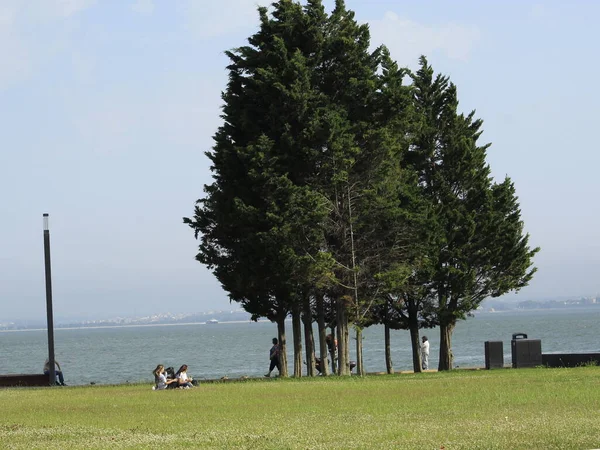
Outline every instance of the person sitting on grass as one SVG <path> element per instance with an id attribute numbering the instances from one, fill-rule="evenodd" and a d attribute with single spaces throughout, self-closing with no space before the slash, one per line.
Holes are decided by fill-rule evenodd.
<path id="1" fill-rule="evenodd" d="M 192 379 L 187 373 L 188 366 L 184 364 L 179 369 L 176 374 L 176 378 L 178 381 L 178 387 L 183 388 L 189 388 L 193 387 Z"/>
<path id="2" fill-rule="evenodd" d="M 152 388 L 155 390 L 162 390 L 167 389 L 167 386 L 173 383 L 177 383 L 177 378 L 167 380 L 165 373 L 164 365 L 159 364 L 153 372 L 155 379 L 155 386 Z"/>

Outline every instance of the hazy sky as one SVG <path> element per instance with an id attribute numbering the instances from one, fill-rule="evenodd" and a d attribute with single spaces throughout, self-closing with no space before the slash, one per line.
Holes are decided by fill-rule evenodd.
<path id="1" fill-rule="evenodd" d="M 257 26 L 256 0 L 0 0 L 0 321 L 45 318 L 42 213 L 50 213 L 55 318 L 91 318 L 140 315 L 158 312 L 192 312 L 230 308 L 228 298 L 210 272 L 194 260 L 198 245 L 181 217 L 193 215 L 194 201 L 203 195 L 203 185 L 212 179 L 204 152 L 212 146 L 212 135 L 219 125 L 220 94 L 226 82 L 224 51 L 243 44 Z M 534 281 L 517 296 L 521 299 L 574 295 L 596 295 L 600 290 L 597 277 L 600 268 L 599 233 L 600 153 L 597 148 L 600 65 L 598 60 L 600 1 L 453 1 L 347 0 L 359 20 L 370 23 L 373 46 L 385 43 L 400 64 L 415 68 L 418 56 L 425 53 L 436 70 L 448 74 L 458 87 L 462 110 L 476 109 L 485 122 L 483 140 L 492 142 L 488 160 L 496 177 L 511 176 L 515 183 L 531 245 L 543 247 L 535 260 L 539 271 Z"/>

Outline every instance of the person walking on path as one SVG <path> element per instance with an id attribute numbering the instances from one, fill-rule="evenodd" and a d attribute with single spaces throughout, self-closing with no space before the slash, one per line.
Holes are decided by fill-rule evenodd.
<path id="1" fill-rule="evenodd" d="M 427 337 L 423 335 L 422 340 L 421 348 L 422 368 L 424 370 L 428 370 L 428 363 L 429 351 L 430 345 Z"/>
<path id="2" fill-rule="evenodd" d="M 278 373 L 281 373 L 279 353 L 280 349 L 279 348 L 278 339 L 274 337 L 272 341 L 273 345 L 270 350 L 270 363 L 269 372 L 264 377 L 270 377 L 272 372 L 276 366 L 277 370 L 278 368 Z"/>
<path id="3" fill-rule="evenodd" d="M 58 379 L 58 382 L 55 381 L 57 385 L 66 386 L 67 386 L 64 382 L 64 378 L 62 370 L 58 361 L 54 360 L 55 366 L 55 375 Z M 44 365 L 43 373 L 46 375 L 49 375 L 50 369 L 50 364 L 49 359 L 46 359 Z"/>

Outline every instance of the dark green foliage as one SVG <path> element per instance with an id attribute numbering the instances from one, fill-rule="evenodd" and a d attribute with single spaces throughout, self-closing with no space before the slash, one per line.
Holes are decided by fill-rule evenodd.
<path id="1" fill-rule="evenodd" d="M 213 182 L 205 188 L 205 197 L 197 202 L 194 217 L 184 219 L 201 241 L 197 260 L 210 267 L 232 300 L 240 303 L 256 319 L 264 316 L 278 323 L 280 338 L 285 346 L 284 321 L 290 312 L 310 314 L 309 293 L 319 291 L 324 303 L 316 312 L 337 328 L 341 374 L 348 374 L 348 324 L 356 325 L 358 345 L 361 328 L 374 323 L 411 330 L 415 370 L 419 370 L 418 328 L 441 325 L 444 351 L 440 368 L 451 368 L 450 335 L 457 320 L 465 318 L 486 297 L 497 296 L 526 285 L 532 276 L 531 259 L 537 250 L 529 249 L 513 185 L 509 180 L 494 184 L 485 160 L 487 147 L 478 145 L 482 122 L 470 115 L 459 115 L 456 89 L 445 76 L 435 76 L 424 57 L 410 87 L 403 83 L 409 70 L 398 67 L 384 46 L 371 53 L 368 26 L 359 24 L 341 0 L 336 1 L 334 12 L 326 14 L 320 0 L 310 0 L 304 5 L 288 0 L 274 2 L 271 13 L 259 7 L 260 29 L 248 39 L 248 45 L 229 51 L 229 82 L 223 96 L 223 125 L 215 132 L 213 149 L 206 153 L 212 164 Z M 359 347 L 358 370 L 363 370 Z"/>
<path id="2" fill-rule="evenodd" d="M 232 300 L 237 301 L 256 318 L 264 316 L 278 322 L 282 339 L 283 321 L 292 308 L 298 288 L 305 284 L 315 254 L 319 252 L 322 240 L 320 226 L 326 213 L 322 200 L 308 186 L 308 181 L 314 177 L 314 160 L 318 155 L 320 101 L 318 92 L 312 88 L 312 71 L 308 63 L 314 42 L 319 42 L 320 27 L 310 24 L 300 5 L 289 1 L 280 1 L 270 18 L 265 8 L 259 8 L 261 29 L 249 39 L 249 45 L 227 53 L 231 61 L 228 87 L 224 94 L 223 123 L 215 137 L 215 147 L 206 155 L 211 159 L 214 183 L 206 188 L 207 196 L 198 202 L 194 218 L 185 220 L 201 238 L 200 250 L 197 259 L 213 270 Z M 318 11 L 313 10 L 313 20 L 320 21 Z"/>
<path id="3" fill-rule="evenodd" d="M 458 103 L 455 86 L 445 77 L 439 75 L 435 77 L 425 58 L 421 58 L 421 68 L 414 77 L 414 100 L 418 121 L 408 161 L 418 174 L 423 195 L 430 203 L 430 217 L 428 224 L 425 276 L 428 295 L 434 294 L 436 302 L 433 313 L 441 331 L 440 370 L 452 369 L 451 334 L 457 320 L 463 319 L 487 297 L 500 295 L 527 285 L 536 270 L 531 268 L 532 258 L 539 249 L 529 249 L 528 235 L 524 234 L 519 208 L 513 186 L 508 179 L 499 185 L 492 181 L 489 167 L 485 161 L 488 145 L 479 146 L 477 141 L 481 133 L 482 121 L 474 119 L 474 111 L 467 116 L 457 113 Z"/>

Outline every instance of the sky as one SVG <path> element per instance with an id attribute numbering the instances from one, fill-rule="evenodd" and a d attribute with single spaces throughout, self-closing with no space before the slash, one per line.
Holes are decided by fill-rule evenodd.
<path id="1" fill-rule="evenodd" d="M 220 124 L 221 93 L 227 80 L 225 51 L 242 45 L 258 27 L 257 0 L 0 0 L 0 321 L 45 319 L 45 302 L 42 213 L 50 214 L 54 318 L 90 319 L 137 316 L 163 312 L 182 313 L 235 308 L 210 271 L 195 260 L 198 243 L 181 217 L 193 215 L 194 204 L 212 178 L 204 152 L 212 147 L 212 136 Z M 475 110 L 484 123 L 482 141 L 493 143 L 487 158 L 496 180 L 509 176 L 514 181 L 531 245 L 542 247 L 534 262 L 539 271 L 528 287 L 504 298 L 511 301 L 562 297 L 593 296 L 599 294 L 600 242 L 598 119 L 600 64 L 598 57 L 600 1 L 549 1 L 346 0 L 359 21 L 370 25 L 373 47 L 385 43 L 401 66 L 416 68 L 419 55 L 425 54 L 436 71 L 446 74 L 457 85 L 461 111 Z M 334 1 L 325 1 L 330 12 Z"/>

